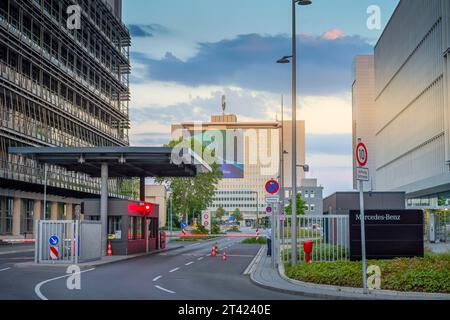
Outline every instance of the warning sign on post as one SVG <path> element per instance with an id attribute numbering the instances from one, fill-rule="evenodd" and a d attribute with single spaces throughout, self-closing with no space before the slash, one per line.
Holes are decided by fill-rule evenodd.
<path id="1" fill-rule="evenodd" d="M 211 215 L 209 211 L 203 211 L 202 214 L 202 224 L 206 229 L 210 229 L 211 227 Z"/>
<path id="2" fill-rule="evenodd" d="M 358 167 L 357 169 L 356 167 L 356 180 L 359 181 L 369 181 L 369 169 L 365 168 Z"/>

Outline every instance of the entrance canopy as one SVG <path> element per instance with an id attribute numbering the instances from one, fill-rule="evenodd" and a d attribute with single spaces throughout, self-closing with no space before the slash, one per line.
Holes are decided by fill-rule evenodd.
<path id="1" fill-rule="evenodd" d="M 7 151 L 11 154 L 16 154 L 31 158 L 40 162 L 46 163 L 63 167 L 70 171 L 85 173 L 93 177 L 101 177 L 101 166 L 105 164 L 108 166 L 108 176 L 112 178 L 145 177 L 191 177 L 203 172 L 210 172 L 212 168 L 190 149 L 178 149 L 174 154 L 179 159 L 185 159 L 184 163 L 178 164 L 173 163 L 172 158 L 174 149 L 170 148 L 152 147 L 104 147 L 82 148 L 46 147 L 12 147 Z"/>

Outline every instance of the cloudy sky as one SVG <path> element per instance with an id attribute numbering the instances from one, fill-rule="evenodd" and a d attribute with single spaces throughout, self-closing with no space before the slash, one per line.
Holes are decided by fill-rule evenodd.
<path id="1" fill-rule="evenodd" d="M 131 141 L 133 145 L 157 146 L 166 143 L 170 138 L 170 124 L 184 121 L 208 121 L 210 115 L 220 113 L 220 97 L 226 93 L 228 104 L 228 112 L 237 114 L 240 120 L 275 120 L 280 104 L 281 95 L 285 95 L 287 118 L 290 114 L 291 72 L 289 65 L 279 65 L 274 62 L 279 58 L 291 53 L 291 0 L 123 0 L 124 21 L 128 26 L 132 35 L 132 68 L 131 88 L 132 92 L 131 115 L 132 120 Z M 308 177 L 316 177 L 325 188 L 325 195 L 352 188 L 351 125 L 351 102 L 352 62 L 355 54 L 372 54 L 373 47 L 396 6 L 399 0 L 314 0 L 312 6 L 298 7 L 299 75 L 299 117 L 306 121 L 307 141 L 307 163 L 312 167 Z M 371 30 L 367 27 L 368 9 L 372 5 L 377 5 L 381 10 L 382 30 Z"/>

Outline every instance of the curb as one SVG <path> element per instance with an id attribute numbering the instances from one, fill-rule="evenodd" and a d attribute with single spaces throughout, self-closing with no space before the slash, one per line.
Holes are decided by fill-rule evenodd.
<path id="1" fill-rule="evenodd" d="M 123 259 L 110 261 L 106 261 L 98 263 L 89 262 L 83 263 L 79 263 L 80 268 L 94 268 L 125 261 L 137 258 L 148 256 L 164 252 L 166 252 L 182 248 L 185 246 L 178 246 L 172 248 L 159 250 L 147 253 L 144 253 L 135 255 L 125 256 Z M 14 267 L 19 268 L 29 268 L 33 267 L 52 268 L 67 268 L 70 264 L 37 264 L 33 262 L 32 264 L 20 263 L 14 264 Z"/>
<path id="2" fill-rule="evenodd" d="M 254 267 L 250 274 L 250 278 L 252 282 L 259 286 L 273 291 L 322 299 L 347 300 L 450 300 L 450 294 L 428 293 L 402 292 L 387 290 L 383 290 L 371 291 L 366 295 L 362 293 L 362 289 L 347 287 L 342 287 L 309 283 L 298 281 L 287 277 L 284 272 L 284 267 L 281 263 L 278 267 L 278 273 L 282 279 L 290 283 L 304 287 L 296 290 L 274 287 L 260 282 L 254 278 L 255 269 Z M 252 267 L 260 263 L 263 250 L 260 250 L 254 260 L 255 264 Z M 314 292 L 308 291 L 308 289 L 325 291 L 323 292 Z M 259 255 L 258 261 L 255 260 Z"/>

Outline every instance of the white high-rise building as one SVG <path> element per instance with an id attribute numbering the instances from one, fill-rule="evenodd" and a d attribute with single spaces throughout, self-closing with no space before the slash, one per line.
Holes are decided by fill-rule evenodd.
<path id="1" fill-rule="evenodd" d="M 419 206 L 434 206 L 438 204 L 438 199 L 450 200 L 450 132 L 449 79 L 450 65 L 449 61 L 450 43 L 450 0 L 401 0 L 375 48 L 375 90 L 376 124 L 376 189 L 380 191 L 407 191 L 408 205 Z"/>
<path id="2" fill-rule="evenodd" d="M 359 188 L 356 178 L 356 170 L 357 166 L 356 155 L 356 147 L 359 138 L 367 146 L 369 156 L 367 166 L 370 176 L 370 181 L 364 183 L 364 190 L 368 191 L 373 190 L 375 184 L 376 168 L 376 145 L 375 110 L 374 92 L 375 84 L 374 55 L 362 55 L 356 57 L 354 63 L 354 81 L 352 87 L 352 108 L 353 126 L 352 130 L 353 144 L 353 185 L 355 190 Z"/>
<path id="3" fill-rule="evenodd" d="M 211 122 L 201 123 L 188 122 L 172 125 L 172 138 L 176 139 L 185 130 L 189 131 L 196 138 L 208 130 L 212 136 L 222 132 L 224 138 L 228 132 L 233 134 L 232 138 L 224 139 L 227 145 L 225 158 L 229 162 L 223 166 L 224 178 L 219 183 L 215 198 L 211 206 L 208 210 L 214 213 L 219 207 L 223 207 L 230 216 L 237 207 L 244 215 L 244 223 L 248 226 L 255 224 L 258 204 L 259 219 L 266 215 L 266 198 L 265 183 L 271 179 L 279 179 L 280 140 L 281 122 L 273 121 L 239 122 L 236 115 L 219 115 L 211 117 Z M 292 138 L 291 133 L 292 121 L 285 121 L 283 133 L 284 137 L 284 148 L 287 153 L 284 157 L 285 187 L 291 187 L 291 162 Z M 297 121 L 297 154 L 298 164 L 305 164 L 305 121 Z M 299 168 L 297 172 L 297 180 L 300 185 L 305 173 Z M 200 132 L 195 133 L 196 127 Z M 232 157 L 227 153 L 231 151 Z"/>

